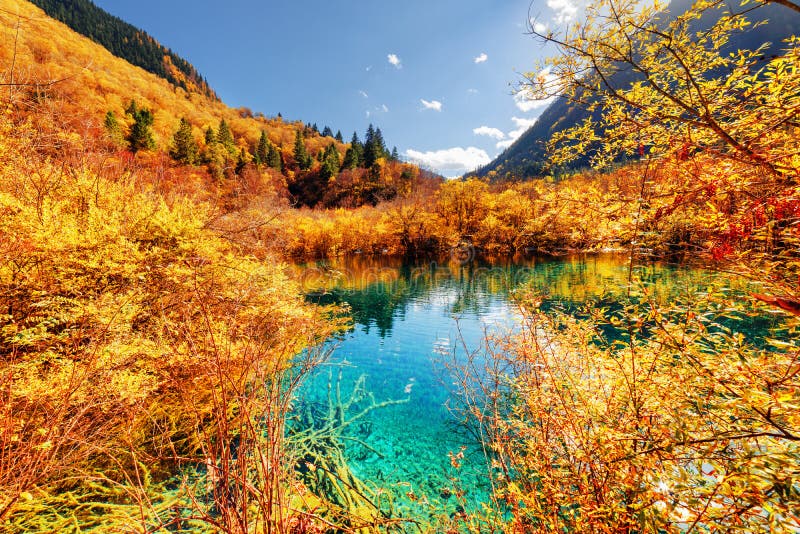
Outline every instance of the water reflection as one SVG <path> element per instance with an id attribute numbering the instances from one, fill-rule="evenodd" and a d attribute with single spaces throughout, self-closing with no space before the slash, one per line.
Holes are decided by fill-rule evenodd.
<path id="1" fill-rule="evenodd" d="M 512 294 L 523 290 L 541 296 L 545 310 L 555 307 L 570 310 L 587 303 L 613 306 L 620 296 L 627 293 L 629 284 L 628 257 L 618 254 L 552 258 L 517 259 L 491 263 L 478 261 L 461 264 L 456 262 L 408 264 L 398 259 L 357 257 L 309 265 L 293 266 L 308 300 L 320 304 L 346 304 L 351 308 L 354 321 L 368 333 L 374 328 L 379 336 L 384 337 L 391 333 L 395 321 L 405 319 L 410 307 L 436 305 L 449 315 L 482 315 L 499 298 L 507 301 Z M 668 264 L 652 263 L 634 268 L 634 295 L 644 286 L 649 292 L 648 297 L 665 301 L 681 293 L 687 293 L 721 281 L 727 286 L 737 283 L 726 276 L 721 277 L 703 270 L 680 268 Z"/>
<path id="2" fill-rule="evenodd" d="M 324 403 L 328 399 L 330 382 L 340 375 L 343 395 L 362 382 L 377 402 L 402 399 L 408 402 L 372 412 L 353 438 L 362 445 L 348 447 L 348 456 L 357 475 L 394 493 L 400 511 L 407 514 L 453 513 L 459 505 L 452 497 L 456 490 L 464 495 L 462 502 L 477 507 L 489 490 L 479 453 L 455 474 L 448 456 L 470 445 L 468 437 L 454 430 L 453 414 L 446 407 L 454 390 L 442 364 L 463 357 L 463 351 L 479 350 L 487 332 L 513 328 L 518 317 L 513 296 L 535 294 L 542 298 L 542 310 L 558 309 L 575 314 L 584 306 L 620 307 L 624 297 L 668 300 L 710 286 L 733 292 L 744 292 L 745 283 L 725 275 L 656 263 L 638 267 L 630 278 L 626 256 L 613 254 L 552 259 L 519 259 L 500 262 L 439 263 L 407 264 L 395 259 L 362 257 L 293 267 L 310 302 L 349 305 L 354 322 L 353 330 L 334 342 L 336 348 L 329 363 L 308 384 L 302 403 Z"/>

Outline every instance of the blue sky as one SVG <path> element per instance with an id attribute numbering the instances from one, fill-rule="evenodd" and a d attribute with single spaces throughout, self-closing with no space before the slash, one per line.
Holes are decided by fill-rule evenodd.
<path id="1" fill-rule="evenodd" d="M 390 148 L 396 145 L 402 156 L 449 176 L 456 176 L 494 158 L 540 114 L 544 106 L 514 99 L 511 85 L 519 80 L 519 72 L 530 71 L 543 52 L 539 44 L 525 33 L 530 0 L 406 0 L 398 3 L 375 0 L 308 1 L 196 0 L 94 0 L 97 5 L 144 30 L 194 64 L 228 106 L 245 106 L 268 115 L 282 114 L 285 119 L 316 123 L 341 131 L 348 141 L 355 129 L 361 138 L 369 122 L 381 128 Z M 572 0 L 535 0 L 530 10 L 544 23 L 553 24 L 574 14 Z"/>

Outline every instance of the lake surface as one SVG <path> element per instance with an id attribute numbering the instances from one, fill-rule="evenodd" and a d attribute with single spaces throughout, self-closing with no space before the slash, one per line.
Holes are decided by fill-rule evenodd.
<path id="1" fill-rule="evenodd" d="M 474 509 L 487 499 L 489 492 L 484 456 L 448 406 L 457 405 L 458 395 L 447 365 L 464 358 L 467 351 L 480 351 L 487 333 L 512 332 L 520 316 L 512 295 L 523 287 L 544 297 L 542 309 L 578 313 L 582 305 L 595 303 L 612 308 L 628 290 L 628 257 L 611 254 L 550 259 L 530 259 L 490 264 L 477 261 L 409 264 L 386 258 L 359 258 L 295 267 L 311 302 L 349 305 L 354 322 L 352 330 L 329 342 L 333 351 L 327 363 L 318 370 L 302 392 L 304 402 L 326 403 L 329 385 L 340 388 L 345 399 L 360 378 L 376 402 L 406 401 L 374 410 L 359 424 L 348 429 L 347 457 L 355 474 L 375 488 L 381 487 L 395 496 L 395 511 L 413 517 L 451 516 L 465 508 Z M 712 286 L 731 292 L 734 298 L 749 289 L 742 279 L 698 269 L 654 263 L 635 268 L 635 278 L 658 299 L 670 299 L 681 294 Z M 766 316 L 749 322 L 747 330 L 768 332 L 776 319 Z M 465 454 L 459 469 L 454 468 L 451 456 Z"/>

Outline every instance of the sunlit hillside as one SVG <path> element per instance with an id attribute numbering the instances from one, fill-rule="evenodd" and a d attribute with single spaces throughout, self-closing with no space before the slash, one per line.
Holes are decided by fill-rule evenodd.
<path id="1" fill-rule="evenodd" d="M 251 110 L 237 110 L 199 94 L 192 94 L 118 58 L 92 41 L 75 33 L 64 25 L 45 15 L 43 11 L 25 0 L 1 0 L 0 5 L 0 71 L 7 83 L 11 80 L 11 69 L 13 64 L 15 83 L 24 82 L 27 86 L 8 90 L 35 93 L 39 100 L 51 101 L 55 116 L 51 117 L 52 123 L 37 126 L 54 130 L 66 125 L 81 137 L 72 141 L 83 144 L 97 141 L 103 134 L 103 118 L 108 110 L 122 117 L 130 99 L 136 99 L 140 106 L 152 108 L 155 116 L 154 128 L 157 146 L 167 147 L 182 116 L 191 123 L 199 140 L 208 126 L 216 128 L 222 118 L 228 122 L 239 144 L 248 148 L 257 142 L 262 129 L 266 130 L 270 140 L 289 154 L 295 137 L 294 131 L 303 125 L 299 122 L 287 123 L 275 118 L 253 118 Z M 315 136 L 307 140 L 309 150 L 314 154 L 333 140 Z"/>

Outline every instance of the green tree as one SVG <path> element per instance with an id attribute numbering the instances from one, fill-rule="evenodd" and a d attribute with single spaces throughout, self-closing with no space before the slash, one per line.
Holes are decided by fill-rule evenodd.
<path id="1" fill-rule="evenodd" d="M 366 132 L 363 148 L 363 167 L 369 168 L 373 165 L 377 158 L 375 148 L 375 130 L 373 124 L 370 123 Z"/>
<path id="2" fill-rule="evenodd" d="M 338 175 L 341 163 L 341 159 L 338 151 L 333 143 L 326 147 L 322 154 L 321 180 L 326 184 Z"/>
<path id="3" fill-rule="evenodd" d="M 151 128 L 154 121 L 153 113 L 150 110 L 145 108 L 139 109 L 135 101 L 133 99 L 126 110 L 126 114 L 132 117 L 134 122 L 126 138 L 129 144 L 130 150 L 135 153 L 144 150 L 151 150 L 155 149 L 156 145 Z"/>
<path id="4" fill-rule="evenodd" d="M 313 163 L 313 158 L 308 153 L 303 138 L 302 133 L 298 130 L 296 133 L 294 148 L 294 158 L 297 165 L 300 170 L 306 170 L 310 169 Z"/>
<path id="5" fill-rule="evenodd" d="M 381 129 L 377 128 L 375 132 L 374 141 L 375 149 L 379 157 L 383 157 L 385 158 L 389 157 L 389 152 L 386 146 L 384 138 Z"/>
<path id="6" fill-rule="evenodd" d="M 107 111 L 104 121 L 104 125 L 108 139 L 110 140 L 113 145 L 120 146 L 124 144 L 125 140 L 125 136 L 123 135 L 121 127 L 113 111 Z"/>
<path id="7" fill-rule="evenodd" d="M 268 158 L 267 163 L 270 167 L 279 171 L 283 172 L 284 168 L 283 159 L 281 152 L 274 144 L 270 144 Z"/>
<path id="8" fill-rule="evenodd" d="M 173 142 L 170 151 L 171 157 L 177 161 L 185 164 L 194 165 L 198 160 L 198 146 L 193 134 L 192 128 L 189 122 L 184 118 L 182 118 L 178 129 L 173 136 Z"/>
<path id="9" fill-rule="evenodd" d="M 370 168 L 381 158 L 386 158 L 388 154 L 383 137 L 382 133 L 380 129 L 375 129 L 372 124 L 370 124 L 367 131 L 364 146 L 364 150 L 363 163 L 365 168 Z"/>
<path id="10" fill-rule="evenodd" d="M 270 149 L 271 144 L 267 136 L 265 131 L 262 130 L 255 154 L 256 156 L 256 162 L 262 164 L 268 164 Z"/>
<path id="11" fill-rule="evenodd" d="M 343 138 L 342 134 L 340 130 L 337 130 L 337 132 L 335 136 L 334 137 L 338 142 L 343 143 Z"/>
<path id="12" fill-rule="evenodd" d="M 357 133 L 354 132 L 351 140 L 350 147 L 347 149 L 342 166 L 343 169 L 353 169 L 363 165 L 363 154 L 364 148 L 358 137 Z"/>
<path id="13" fill-rule="evenodd" d="M 237 152 L 233 135 L 225 120 L 221 120 L 217 134 L 217 140 L 228 152 L 231 156 L 235 156 Z"/>
<path id="14" fill-rule="evenodd" d="M 216 134 L 211 126 L 209 126 L 205 131 L 205 135 L 204 139 L 207 146 L 212 144 L 216 142 L 217 138 Z"/>

